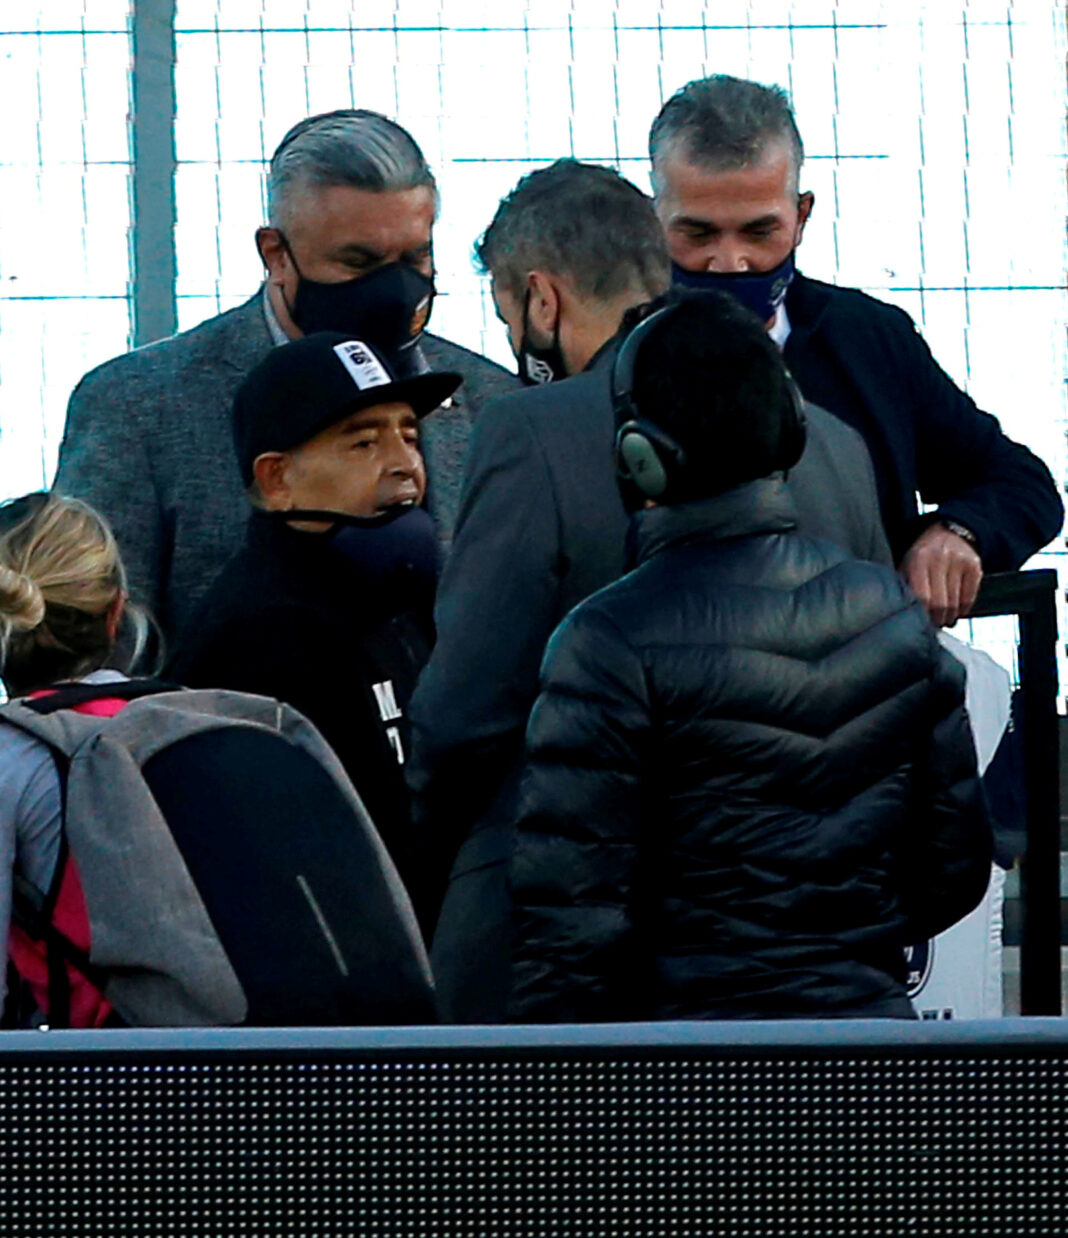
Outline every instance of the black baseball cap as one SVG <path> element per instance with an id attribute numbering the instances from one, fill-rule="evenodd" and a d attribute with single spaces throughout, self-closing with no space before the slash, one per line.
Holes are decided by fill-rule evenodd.
<path id="1" fill-rule="evenodd" d="M 394 402 L 408 403 L 419 418 L 433 411 L 461 385 L 462 374 L 429 370 L 417 344 L 391 351 L 340 332 L 319 332 L 277 346 L 246 376 L 233 401 L 233 433 L 237 457 L 246 486 L 253 482 L 253 463 L 262 452 L 286 451 L 303 444 L 343 417 L 369 407 Z"/>

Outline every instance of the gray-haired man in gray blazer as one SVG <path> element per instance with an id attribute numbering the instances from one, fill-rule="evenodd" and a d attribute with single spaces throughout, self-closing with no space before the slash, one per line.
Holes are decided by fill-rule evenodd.
<path id="1" fill-rule="evenodd" d="M 256 232 L 257 245 L 268 273 L 265 284 L 249 301 L 186 332 L 115 358 L 86 375 L 71 396 L 54 488 L 88 500 L 109 519 L 118 537 L 134 591 L 155 613 L 167 637 L 174 641 L 222 565 L 242 542 L 248 508 L 232 444 L 230 403 L 242 379 L 275 344 L 320 330 L 341 330 L 394 346 L 418 336 L 429 312 L 433 290 L 431 232 L 438 199 L 433 177 L 417 144 L 403 128 L 377 113 L 348 109 L 306 119 L 290 130 L 272 157 L 268 185 L 270 224 Z M 423 333 L 412 349 L 412 365 L 463 373 L 464 384 L 453 400 L 424 422 L 422 447 L 429 475 L 428 504 L 446 546 L 451 539 L 469 433 L 482 404 L 514 386 L 515 378 L 483 357 L 439 337 Z"/>

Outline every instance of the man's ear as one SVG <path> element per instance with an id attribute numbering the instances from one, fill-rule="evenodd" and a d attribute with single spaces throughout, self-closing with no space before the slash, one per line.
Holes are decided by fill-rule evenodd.
<path id="1" fill-rule="evenodd" d="M 529 297 L 528 320 L 541 339 L 551 339 L 558 325 L 561 306 L 561 296 L 556 280 L 545 271 L 534 270 L 528 273 L 526 293 Z"/>
<path id="2" fill-rule="evenodd" d="M 290 257 L 280 231 L 272 227 L 260 227 L 255 234 L 256 247 L 263 264 L 272 278 L 279 279 L 286 273 L 290 264 Z"/>
<path id="3" fill-rule="evenodd" d="M 810 190 L 799 195 L 798 202 L 798 222 L 794 245 L 800 244 L 805 226 L 811 214 L 814 204 L 814 195 Z"/>
<path id="4" fill-rule="evenodd" d="M 266 452 L 257 456 L 253 463 L 253 473 L 255 482 L 265 507 L 270 510 L 291 510 L 294 505 L 288 481 L 289 456 L 285 453 L 277 452 Z"/>

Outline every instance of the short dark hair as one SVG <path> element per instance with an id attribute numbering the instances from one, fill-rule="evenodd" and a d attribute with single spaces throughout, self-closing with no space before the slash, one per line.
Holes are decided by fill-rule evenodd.
<path id="1" fill-rule="evenodd" d="M 268 176 L 268 214 L 272 226 L 286 227 L 288 212 L 294 193 L 310 187 L 317 188 L 341 185 L 374 192 L 403 191 L 424 186 L 435 190 L 435 181 L 421 150 L 407 130 L 380 113 L 364 109 L 339 109 L 302 119 L 285 134 L 271 158 Z"/>
<path id="2" fill-rule="evenodd" d="M 785 418 L 793 415 L 793 399 L 783 358 L 758 317 L 726 293 L 673 292 L 630 315 L 631 323 L 664 304 L 676 307 L 660 326 L 654 327 L 640 347 L 634 363 L 633 400 L 641 416 L 669 434 L 685 451 L 687 486 L 670 501 L 704 498 L 789 467 Z"/>
<path id="3" fill-rule="evenodd" d="M 782 88 L 724 75 L 718 75 L 690 82 L 675 93 L 663 107 L 651 126 L 649 145 L 654 189 L 660 192 L 662 163 L 667 152 L 676 151 L 688 160 L 720 170 L 746 166 L 758 160 L 770 144 L 785 141 L 791 152 L 796 177 L 804 161 L 804 149 L 788 96 Z"/>
<path id="4" fill-rule="evenodd" d="M 611 299 L 636 286 L 654 297 L 669 286 L 670 260 L 663 234 L 650 199 L 613 169 L 563 158 L 522 178 L 501 202 L 490 225 L 475 246 L 475 260 L 483 273 L 489 273 L 516 296 L 521 295 L 527 272 L 541 268 L 569 278 L 582 295 Z"/>

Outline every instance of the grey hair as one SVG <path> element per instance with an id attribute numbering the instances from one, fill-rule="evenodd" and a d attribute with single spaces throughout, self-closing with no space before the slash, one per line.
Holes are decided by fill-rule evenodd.
<path id="1" fill-rule="evenodd" d="M 637 286 L 653 297 L 664 291 L 670 283 L 670 260 L 663 234 L 650 199 L 611 168 L 562 158 L 551 165 L 526 175 L 500 203 L 493 219 L 474 249 L 477 266 L 505 285 L 514 297 L 522 295 L 528 271 L 542 269 L 570 278 L 580 294 L 610 300 Z"/>
<path id="2" fill-rule="evenodd" d="M 784 141 L 791 151 L 795 184 L 804 160 L 804 149 L 788 96 L 782 88 L 724 75 L 718 75 L 689 82 L 667 101 L 653 123 L 648 140 L 654 192 L 659 195 L 663 189 L 662 163 L 668 153 L 678 153 L 690 161 L 715 170 L 737 169 L 757 162 L 771 144 Z"/>
<path id="3" fill-rule="evenodd" d="M 417 143 L 404 128 L 378 112 L 361 109 L 341 109 L 303 119 L 286 133 L 271 158 L 268 177 L 268 215 L 272 227 L 285 227 L 294 197 L 307 188 L 345 186 L 376 192 L 398 192 L 425 186 L 436 191 L 435 180 Z"/>

